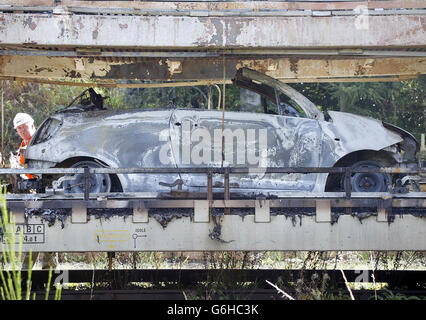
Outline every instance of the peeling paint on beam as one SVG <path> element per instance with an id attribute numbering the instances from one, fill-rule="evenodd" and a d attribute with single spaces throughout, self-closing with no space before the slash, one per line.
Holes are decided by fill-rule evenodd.
<path id="1" fill-rule="evenodd" d="M 177 81 L 200 80 L 214 80 L 220 82 L 223 78 L 223 62 L 221 58 L 171 60 L 173 59 L 118 59 L 78 58 L 27 56 L 0 56 L 0 77 L 41 78 L 68 80 L 80 79 L 87 80 L 117 80 L 122 79 L 145 80 L 173 80 Z M 426 74 L 426 58 L 338 58 L 334 59 L 286 57 L 288 58 L 260 59 L 226 59 L 226 76 L 228 80 L 234 77 L 236 70 L 242 67 L 248 67 L 284 81 L 314 81 L 318 79 L 381 77 L 400 77 L 411 78 L 416 77 L 420 74 Z"/>
<path id="2" fill-rule="evenodd" d="M 99 87 L 108 88 L 153 88 L 176 87 L 197 86 L 219 84 L 223 84 L 223 80 L 203 80 L 197 81 L 175 82 L 151 83 L 119 83 L 113 80 L 106 82 L 107 81 L 97 82 L 75 82 L 71 81 L 55 80 L 44 78 L 32 78 L 6 77 L 0 76 L 0 80 L 6 80 L 22 82 L 30 82 L 44 84 L 60 85 L 93 88 Z M 279 80 L 285 83 L 298 83 L 302 82 L 307 83 L 316 83 L 347 82 L 394 82 L 405 81 L 417 78 L 417 76 L 404 76 L 406 77 L 395 76 L 391 77 L 378 77 L 356 78 L 323 78 L 301 79 L 281 79 Z M 232 80 L 226 80 L 226 84 L 232 84 Z"/>
<path id="3" fill-rule="evenodd" d="M 176 9 L 183 10 L 187 9 L 198 10 L 262 10 L 276 10 L 280 9 L 295 10 L 341 10 L 352 9 L 361 6 L 365 6 L 369 8 L 381 8 L 385 9 L 402 8 L 424 8 L 424 1 L 420 0 L 365 1 L 317 1 L 313 2 L 293 1 L 201 1 L 182 1 L 178 2 L 168 1 L 92 1 L 68 0 L 61 0 L 59 5 L 69 7 L 102 8 L 123 8 L 146 9 L 155 9 L 159 10 Z M 33 7 L 36 6 L 55 6 L 55 0 L 3 0 L 1 4 L 6 5 Z"/>
<path id="4" fill-rule="evenodd" d="M 402 15 L 368 16 L 369 29 L 360 30 L 355 27 L 359 24 L 357 16 L 300 17 L 219 17 L 123 16 L 44 14 L 14 14 L 2 13 L 0 17 L 0 45 L 19 45 L 30 44 L 60 46 L 140 47 L 147 48 L 229 48 L 307 48 L 360 47 L 364 48 L 381 47 L 413 47 L 424 46 L 424 25 L 426 25 L 426 15 Z M 394 28 L 389 28 L 390 25 L 399 26 Z"/>

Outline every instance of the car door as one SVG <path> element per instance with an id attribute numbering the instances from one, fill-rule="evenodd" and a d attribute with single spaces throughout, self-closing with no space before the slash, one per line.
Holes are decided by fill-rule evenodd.
<path id="1" fill-rule="evenodd" d="M 177 109 L 173 113 L 170 121 L 173 153 L 178 168 L 201 167 L 246 167 L 255 169 L 269 167 L 316 167 L 320 164 L 321 138 L 321 129 L 317 120 L 322 114 L 316 113 L 316 109 L 310 109 L 306 98 L 286 87 L 284 92 L 266 83 L 253 82 L 242 74 L 233 84 L 260 94 L 268 100 L 269 106 L 265 106 L 265 110 L 275 108 L 276 114 L 240 112 L 225 111 L 223 119 L 222 111 L 210 110 Z M 234 174 L 230 176 L 230 185 L 231 191 L 280 190 L 313 190 L 317 175 L 296 173 L 288 174 L 269 174 L 249 172 L 249 174 L 239 175 Z M 207 186 L 206 174 L 186 174 L 180 176 L 187 187 L 202 188 Z M 213 187 L 223 188 L 223 176 L 213 177 Z M 273 79 L 263 75 L 267 80 Z M 222 149 L 222 132 L 224 145 Z M 303 109 L 299 104 L 303 105 L 307 110 Z M 289 107 L 288 103 L 294 104 Z"/>
<path id="2" fill-rule="evenodd" d="M 322 130 L 319 122 L 324 120 L 324 115 L 311 101 L 291 87 L 264 74 L 246 68 L 238 69 L 232 84 L 257 93 L 262 97 L 263 111 L 268 114 L 262 117 L 264 126 L 271 129 L 267 131 L 272 137 L 268 137 L 267 156 L 267 161 L 269 167 L 290 167 L 294 168 L 309 167 L 318 167 L 320 163 L 322 146 Z M 266 187 L 270 186 L 280 190 L 302 190 L 309 191 L 313 190 L 319 174 L 307 174 L 295 173 L 293 174 L 268 174 L 263 176 L 261 186 Z M 268 113 L 276 113 L 274 115 Z"/>
<path id="3" fill-rule="evenodd" d="M 243 112 L 226 112 L 224 124 L 224 167 L 246 167 L 255 169 L 267 167 L 317 167 L 319 163 L 320 142 L 319 141 L 320 129 L 316 120 L 289 117 L 277 115 L 247 113 Z M 201 111 L 175 110 L 171 120 L 172 148 L 175 160 L 179 168 L 212 167 L 222 167 L 222 113 L 218 111 Z M 232 192 L 263 190 L 311 190 L 315 183 L 315 175 L 291 174 L 269 174 L 251 172 L 247 174 L 230 174 L 230 187 Z M 181 174 L 181 178 L 186 186 L 192 188 L 205 188 L 207 184 L 206 174 Z M 213 188 L 223 188 L 223 176 L 218 175 L 213 177 Z"/>
<path id="4" fill-rule="evenodd" d="M 103 140 L 108 141 L 108 149 L 113 151 L 110 157 L 118 159 L 119 166 L 125 168 L 176 168 L 176 164 L 171 153 L 171 142 L 169 138 L 169 122 L 172 110 L 144 110 L 142 111 L 130 112 L 108 118 L 106 122 L 108 125 L 104 132 L 113 138 Z M 128 174 L 120 176 L 121 180 L 124 181 L 128 191 L 139 192 L 165 191 L 166 192 L 171 189 L 166 184 L 173 184 L 180 176 L 176 173 L 149 173 L 145 174 Z M 113 129 L 110 128 L 114 122 Z"/>

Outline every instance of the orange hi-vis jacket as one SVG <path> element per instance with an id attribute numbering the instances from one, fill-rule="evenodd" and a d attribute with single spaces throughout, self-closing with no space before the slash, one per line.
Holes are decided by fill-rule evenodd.
<path id="1" fill-rule="evenodd" d="M 23 150 L 25 150 L 29 142 L 28 140 L 27 142 L 23 140 L 20 146 L 18 156 L 19 154 L 19 163 L 22 165 L 24 165 L 25 162 L 25 158 Z M 33 175 L 29 174 L 25 174 L 25 176 L 29 179 L 33 179 L 36 177 Z"/>

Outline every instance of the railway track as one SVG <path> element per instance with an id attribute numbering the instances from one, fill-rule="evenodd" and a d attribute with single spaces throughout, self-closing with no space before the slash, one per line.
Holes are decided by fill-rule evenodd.
<path id="1" fill-rule="evenodd" d="M 226 292 L 225 297 L 259 299 L 277 299 L 277 292 L 267 281 L 293 290 L 298 281 L 303 281 L 307 286 L 322 283 L 326 278 L 327 290 L 335 294 L 339 292 L 347 293 L 346 284 L 340 270 L 288 269 L 284 270 L 278 269 L 123 269 L 103 270 L 69 270 L 55 271 L 52 275 L 51 284 L 59 283 L 78 288 L 78 291 L 64 290 L 64 299 L 71 299 L 74 294 L 83 299 L 110 299 L 131 297 L 137 299 L 149 299 L 157 297 L 167 299 L 185 299 L 185 291 L 190 292 L 196 291 L 200 294 L 211 292 L 214 294 L 215 289 L 220 288 L 220 292 Z M 419 270 L 349 270 L 343 270 L 348 283 L 379 283 L 387 289 L 411 295 L 426 297 L 426 271 Z M 34 290 L 42 290 L 48 281 L 49 275 L 49 270 L 34 270 L 31 277 Z M 365 298 L 375 290 L 357 290 L 357 294 Z M 24 281 L 27 277 L 27 272 L 23 270 L 22 277 Z"/>
<path id="2" fill-rule="evenodd" d="M 79 291 L 71 290 L 63 290 L 61 294 L 61 300 L 211 300 L 288 300 L 274 289 L 253 289 L 249 290 L 239 289 L 224 290 L 214 293 L 207 290 L 195 296 L 191 295 L 191 291 L 172 289 L 148 289 L 126 290 L 101 290 L 97 289 L 92 291 L 90 290 Z M 385 299 L 390 295 L 389 291 L 383 290 L 351 290 L 355 300 L 374 300 L 376 296 L 380 300 Z M 394 296 L 410 298 L 426 299 L 426 295 L 425 291 L 417 290 L 396 290 L 391 293 Z M 349 300 L 350 298 L 348 291 L 342 290 L 331 290 L 326 292 L 330 296 L 340 297 L 341 300 Z M 45 299 L 45 291 L 36 291 L 36 299 L 42 300 Z M 294 291 L 285 291 L 291 296 L 296 296 L 296 292 Z M 54 293 L 49 295 L 49 299 L 54 299 Z"/>

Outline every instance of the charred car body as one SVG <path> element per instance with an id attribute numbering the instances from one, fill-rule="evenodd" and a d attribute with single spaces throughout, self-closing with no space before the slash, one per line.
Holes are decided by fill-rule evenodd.
<path id="1" fill-rule="evenodd" d="M 221 110 L 180 109 L 130 110 L 115 111 L 103 109 L 101 97 L 91 90 L 89 98 L 80 100 L 80 104 L 66 108 L 45 120 L 31 140 L 26 152 L 26 161 L 30 168 L 71 167 L 150 168 L 170 167 L 175 168 L 228 166 L 237 167 L 333 167 L 374 168 L 382 166 L 416 166 L 416 156 L 419 146 L 414 137 L 404 130 L 371 118 L 347 113 L 330 111 L 325 115 L 307 98 L 284 83 L 252 70 L 244 68 L 238 71 L 232 83 L 261 95 L 264 113 L 235 112 L 225 111 L 224 118 Z M 343 190 L 342 176 L 323 174 L 255 174 L 229 176 L 231 192 L 242 194 L 273 194 L 278 191 L 300 190 L 321 192 Z M 204 192 L 207 187 L 206 176 L 197 174 L 99 174 L 91 176 L 90 192 L 122 191 L 127 192 L 167 192 L 174 181 L 180 181 L 183 190 Z M 352 191 L 376 192 L 385 191 L 393 184 L 388 175 L 377 173 L 354 173 L 351 178 Z M 64 180 L 64 192 L 83 192 L 83 176 L 76 174 L 73 180 Z M 223 177 L 214 177 L 212 190 L 223 191 Z M 225 138 L 222 148 L 222 133 Z"/>

